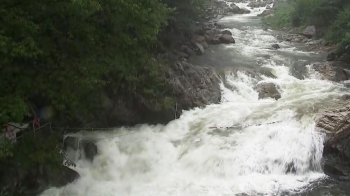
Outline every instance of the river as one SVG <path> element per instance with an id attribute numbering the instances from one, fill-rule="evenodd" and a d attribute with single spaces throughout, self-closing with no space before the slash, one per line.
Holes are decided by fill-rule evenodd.
<path id="1" fill-rule="evenodd" d="M 221 83 L 222 97 L 221 103 L 184 112 L 181 117 L 165 125 L 141 125 L 130 128 L 121 128 L 107 132 L 89 132 L 90 137 L 99 139 L 97 144 L 99 151 L 92 163 L 84 160 L 78 160 L 75 169 L 82 176 L 77 181 L 62 188 L 52 188 L 44 192 L 41 196 L 208 196 L 259 195 L 292 195 L 319 196 L 346 195 L 342 183 L 330 180 L 322 171 L 322 156 L 324 135 L 315 131 L 314 117 L 318 109 L 339 98 L 343 93 L 342 85 L 319 79 L 318 75 L 311 71 L 306 79 L 300 80 L 290 75 L 290 66 L 297 60 L 304 60 L 310 63 L 325 60 L 325 54 L 309 51 L 301 44 L 279 42 L 276 38 L 278 32 L 270 30 L 262 30 L 260 19 L 256 16 L 264 10 L 260 8 L 254 9 L 249 8 L 252 12 L 248 14 L 225 17 L 220 21 L 229 27 L 237 43 L 231 45 L 211 47 L 204 56 L 193 60 L 212 66 L 225 68 L 226 86 Z M 272 82 L 278 85 L 282 98 L 278 100 L 268 99 L 258 100 L 258 93 L 255 88 L 258 82 Z M 261 76 L 264 81 L 258 81 L 245 72 L 244 68 L 270 70 L 275 77 Z M 243 128 L 213 129 L 212 126 L 229 127 L 235 125 L 252 125 Z M 273 43 L 277 43 L 282 47 L 278 50 L 269 49 Z M 231 70 L 238 67 L 243 68 L 236 72 Z M 240 8 L 248 4 L 239 3 Z"/>

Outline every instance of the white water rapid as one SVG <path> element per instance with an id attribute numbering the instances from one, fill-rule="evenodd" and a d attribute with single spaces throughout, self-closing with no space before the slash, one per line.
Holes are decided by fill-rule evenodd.
<path id="1" fill-rule="evenodd" d="M 271 44 L 278 43 L 272 31 L 262 31 L 257 15 L 264 10 L 256 8 L 250 14 L 233 16 L 222 19 L 226 23 L 234 24 L 231 30 L 237 42 L 226 49 L 248 61 L 259 62 L 260 66 L 271 68 L 276 78 L 263 77 L 263 82 L 272 82 L 279 85 L 282 97 L 277 101 L 270 99 L 258 100 L 258 94 L 255 88 L 257 81 L 241 71 L 236 74 L 226 73 L 227 82 L 232 88 L 222 86 L 222 103 L 184 112 L 182 116 L 166 125 L 151 126 L 143 125 L 128 129 L 121 128 L 108 132 L 95 132 L 85 133 L 98 139 L 98 153 L 92 162 L 79 160 L 75 169 L 82 177 L 76 181 L 62 188 L 52 188 L 44 192 L 41 196 L 230 196 L 243 194 L 252 195 L 279 195 L 285 192 L 300 192 L 312 182 L 325 177 L 321 168 L 321 162 L 323 146 L 323 135 L 315 131 L 314 115 L 316 110 L 323 104 L 330 102 L 342 94 L 342 87 L 338 84 L 318 79 L 317 75 L 313 73 L 306 80 L 299 80 L 289 74 L 290 58 L 319 58 L 318 54 L 299 50 L 296 46 L 289 43 L 280 42 L 281 49 L 277 51 L 267 49 Z M 212 126 L 227 127 L 237 125 L 254 125 L 241 129 L 211 129 Z M 272 58 L 264 58 L 267 54 Z M 242 7 L 247 4 L 237 4 Z"/>

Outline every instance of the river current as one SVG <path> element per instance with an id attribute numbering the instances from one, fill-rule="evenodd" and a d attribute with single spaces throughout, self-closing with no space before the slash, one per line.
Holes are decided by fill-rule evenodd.
<path id="1" fill-rule="evenodd" d="M 263 8 L 247 8 L 253 11 L 249 14 L 237 15 L 223 18 L 220 22 L 226 25 L 234 36 L 237 43 L 207 50 L 207 57 L 200 57 L 212 66 L 225 67 L 225 85 L 221 84 L 222 98 L 221 103 L 184 112 L 179 119 L 174 120 L 166 125 L 141 125 L 130 128 L 118 128 L 113 131 L 103 132 L 90 132 L 85 134 L 98 140 L 98 152 L 93 161 L 77 160 L 77 166 L 73 168 L 81 175 L 80 179 L 62 188 L 52 188 L 44 192 L 41 196 L 208 196 L 261 195 L 334 195 L 326 189 L 316 193 L 311 191 L 328 180 L 321 167 L 324 135 L 316 131 L 314 119 L 319 108 L 337 99 L 343 94 L 342 85 L 319 79 L 317 74 L 310 70 L 308 78 L 301 80 L 291 76 L 290 67 L 296 60 L 303 60 L 309 63 L 326 60 L 324 54 L 306 50 L 303 45 L 284 42 L 280 42 L 276 39 L 277 31 L 263 30 L 258 14 L 262 12 Z M 277 84 L 282 98 L 278 100 L 268 99 L 259 100 L 256 85 L 260 82 L 271 82 Z M 262 76 L 262 81 L 257 80 L 242 69 L 236 72 L 229 70 L 230 65 L 253 68 L 257 67 L 269 69 L 275 77 Z M 210 128 L 214 126 L 229 127 L 236 125 L 250 125 L 243 128 Z M 221 50 L 225 52 L 225 57 L 221 59 L 214 56 Z M 282 47 L 278 50 L 269 49 L 273 43 L 277 43 Z M 239 7 L 246 7 L 247 3 L 239 3 Z"/>

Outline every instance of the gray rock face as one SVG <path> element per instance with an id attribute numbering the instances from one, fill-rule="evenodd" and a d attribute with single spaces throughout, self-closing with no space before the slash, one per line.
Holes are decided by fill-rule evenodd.
<path id="1" fill-rule="evenodd" d="M 169 83 L 178 95 L 178 113 L 183 109 L 189 109 L 195 107 L 201 107 L 210 104 L 215 103 L 219 103 L 221 98 L 221 91 L 219 85 L 219 79 L 215 72 L 211 69 L 207 67 L 201 67 L 190 64 L 185 62 L 181 62 L 173 65 L 170 71 L 170 78 L 168 79 Z"/>
<path id="2" fill-rule="evenodd" d="M 136 94 L 131 98 L 129 102 L 120 99 L 119 95 L 113 95 L 105 96 L 105 103 L 104 113 L 100 112 L 102 119 L 106 120 L 105 124 L 109 126 L 128 125 L 132 125 L 144 123 L 153 124 L 165 124 L 179 117 L 183 110 L 188 110 L 197 107 L 202 107 L 209 104 L 219 103 L 221 98 L 220 81 L 213 69 L 206 67 L 193 65 L 184 61 L 180 61 L 172 64 L 166 69 L 166 83 L 167 89 L 171 89 L 173 94 L 172 98 L 176 101 L 167 109 L 156 109 L 147 99 Z"/>
<path id="3" fill-rule="evenodd" d="M 336 82 L 343 81 L 348 79 L 348 76 L 344 69 L 339 66 L 338 65 L 337 63 L 333 62 L 319 62 L 321 63 L 316 63 L 312 65 L 312 69 L 319 73 L 321 75 L 321 79 L 328 80 Z"/>
<path id="4" fill-rule="evenodd" d="M 326 133 L 326 139 L 324 143 L 324 171 L 327 175 L 343 180 L 350 180 L 350 137 L 350 104 L 348 103 L 344 106 L 328 110 L 321 113 L 316 119 L 316 130 Z"/>
<path id="5" fill-rule="evenodd" d="M 276 84 L 272 83 L 259 83 L 257 86 L 257 90 L 259 94 L 259 99 L 269 98 L 273 98 L 273 99 L 277 100 L 281 98 L 281 95 L 277 89 L 277 88 Z"/>

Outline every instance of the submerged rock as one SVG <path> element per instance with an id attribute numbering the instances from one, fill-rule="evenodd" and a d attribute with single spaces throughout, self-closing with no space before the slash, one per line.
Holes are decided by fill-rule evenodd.
<path id="1" fill-rule="evenodd" d="M 259 83 L 257 86 L 257 90 L 259 94 L 259 99 L 269 98 L 273 98 L 273 99 L 277 100 L 281 98 L 281 94 L 280 93 L 277 89 L 277 88 L 276 84 L 272 83 L 268 83 L 262 82 L 264 83 Z"/>
<path id="2" fill-rule="evenodd" d="M 279 44 L 273 44 L 270 46 L 274 49 L 279 49 L 280 48 Z"/>
<path id="3" fill-rule="evenodd" d="M 290 71 L 291 75 L 298 79 L 302 80 L 308 77 L 308 70 L 306 66 L 307 66 L 307 62 L 301 61 L 296 61 L 296 63 L 295 61 L 291 67 L 290 66 Z"/>

